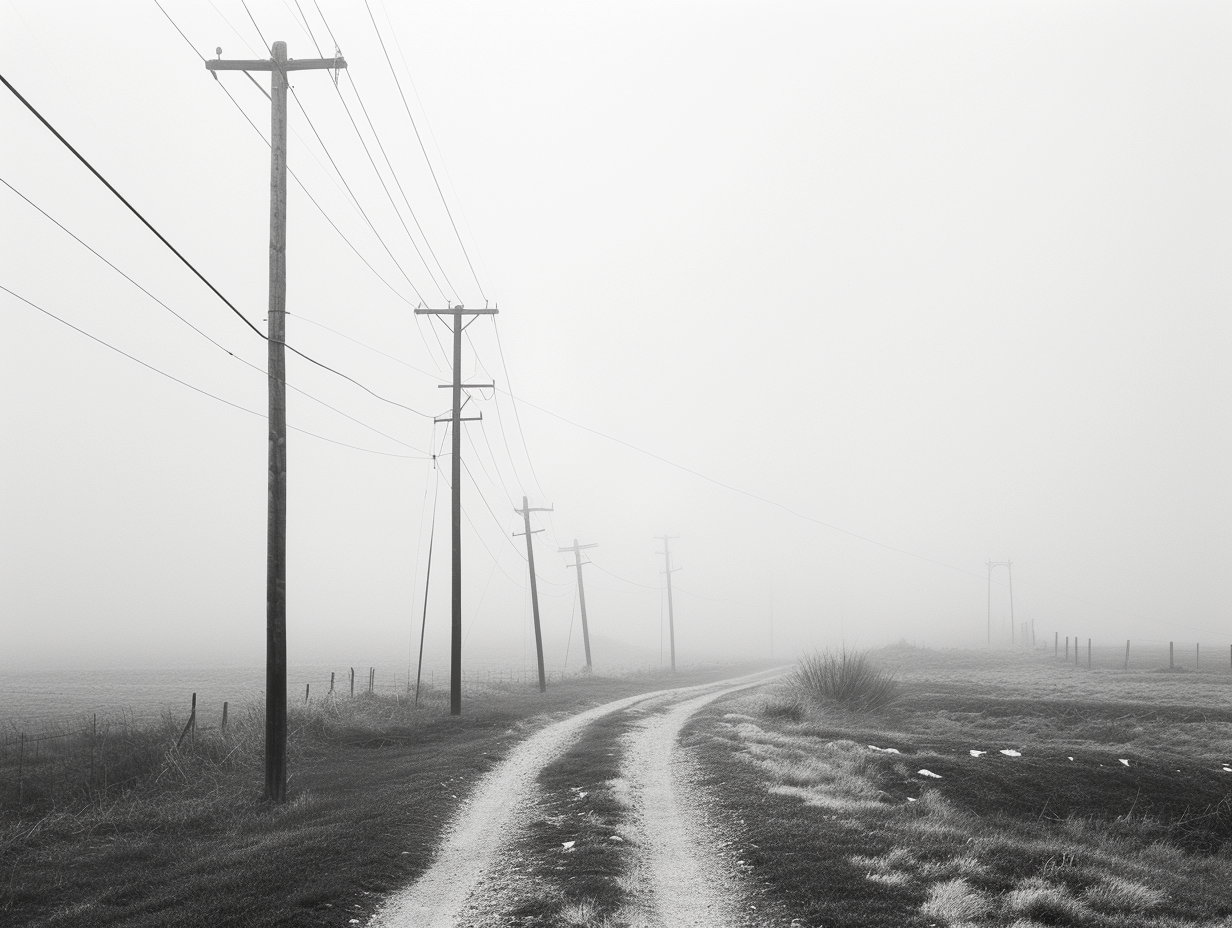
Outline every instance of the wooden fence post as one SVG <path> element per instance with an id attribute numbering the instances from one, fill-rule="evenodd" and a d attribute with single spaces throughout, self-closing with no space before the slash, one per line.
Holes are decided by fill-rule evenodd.
<path id="1" fill-rule="evenodd" d="M 305 690 L 305 704 L 307 704 L 309 700 L 310 683 L 306 683 Z"/>
<path id="2" fill-rule="evenodd" d="M 1124 669 L 1128 670 L 1129 668 L 1130 644 L 1130 640 L 1127 639 L 1125 656 Z"/>
<path id="3" fill-rule="evenodd" d="M 23 729 L 20 734 L 19 761 L 19 804 L 24 801 L 24 749 L 26 737 Z"/>
<path id="4" fill-rule="evenodd" d="M 222 713 L 222 717 L 221 728 L 223 733 L 225 734 L 228 718 L 228 702 L 224 701 Z"/>
<path id="5" fill-rule="evenodd" d="M 192 707 L 190 717 L 176 742 L 176 748 L 178 749 L 184 738 L 191 732 L 193 733 L 191 744 L 195 744 L 195 725 L 196 703 L 196 693 L 192 693 Z M 93 777 L 93 760 L 91 766 L 91 781 Z"/>
<path id="6" fill-rule="evenodd" d="M 375 669 L 372 667 L 370 667 L 369 680 L 369 685 L 368 690 L 370 696 L 374 693 L 374 681 Z"/>
<path id="7" fill-rule="evenodd" d="M 1065 659 L 1068 663 L 1069 653 L 1069 642 L 1070 640 L 1068 635 L 1066 641 L 1066 650 Z"/>
<path id="8" fill-rule="evenodd" d="M 1059 632 L 1054 632 L 1054 659 L 1059 656 Z"/>
<path id="9" fill-rule="evenodd" d="M 350 669 L 350 696 L 353 697 L 354 695 L 354 682 L 355 674 L 353 666 Z"/>
<path id="10" fill-rule="evenodd" d="M 326 695 L 330 695 L 334 692 L 335 673 L 331 671 L 331 677 L 330 681 L 329 694 Z"/>

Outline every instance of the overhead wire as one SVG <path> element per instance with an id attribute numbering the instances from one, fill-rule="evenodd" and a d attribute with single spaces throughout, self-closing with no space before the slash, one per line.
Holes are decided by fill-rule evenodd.
<path id="1" fill-rule="evenodd" d="M 177 249 L 86 159 L 16 89 L 1 73 L 0 80 L 62 144 L 106 186 L 108 190 L 128 208 L 154 235 L 237 316 L 255 333 L 267 342 L 269 337 L 258 328 L 222 294 L 214 284 L 207 278 Z M 382 401 L 426 417 L 430 415 L 380 395 L 356 379 L 310 356 L 284 341 L 284 348 L 316 366 L 349 381 Z"/>
<path id="2" fill-rule="evenodd" d="M 491 317 L 506 384 L 509 390 L 505 391 L 510 398 L 514 410 L 515 418 L 526 455 L 527 463 L 530 469 L 532 477 L 541 494 L 546 495 L 537 476 L 525 436 L 517 406 L 517 400 L 512 391 L 513 386 L 508 371 L 495 314 Z"/>
<path id="3" fill-rule="evenodd" d="M 291 95 L 321 148 L 346 190 L 356 208 L 392 261 L 422 303 L 428 302 L 395 256 L 369 217 L 321 136 L 294 88 L 288 80 L 287 85 Z M 249 17 L 260 39 L 272 58 L 272 48 L 266 40 L 245 0 L 241 0 L 241 4 Z"/>
<path id="4" fill-rule="evenodd" d="M 261 418 L 269 418 L 266 414 L 246 407 L 205 390 L 162 370 L 119 348 L 64 319 L 5 286 L 0 283 L 0 289 L 22 302 L 103 346 L 148 369 L 193 391 L 236 409 Z M 426 459 L 421 455 L 407 455 L 381 451 L 351 444 L 327 437 L 296 426 L 288 425 L 288 429 L 334 444 L 373 454 L 406 459 L 422 460 Z"/>
<path id="5" fill-rule="evenodd" d="M 388 155 L 367 109 L 351 71 L 348 67 L 346 75 L 347 80 L 353 91 L 368 124 L 370 130 L 381 152 L 390 173 L 417 228 L 424 240 L 425 245 L 435 261 L 437 267 L 446 283 L 453 294 L 455 303 L 459 300 L 457 292 L 434 249 L 429 238 L 423 228 L 413 208 Z M 336 38 L 318 3 L 316 3 L 316 8 L 327 31 L 336 48 L 340 47 Z M 339 98 L 350 117 L 350 112 L 342 96 L 340 91 L 338 91 Z M 418 253 L 418 248 L 410 234 L 409 230 L 407 230 L 408 237 L 412 242 Z M 435 284 L 435 279 L 425 260 L 425 267 L 433 278 Z M 390 197 L 391 205 L 393 205 L 397 213 L 397 207 L 393 203 L 392 197 Z M 363 144 L 362 134 L 360 136 L 361 144 Z M 365 143 L 365 152 L 368 153 L 367 147 Z M 358 127 L 356 126 L 357 135 L 359 135 Z M 375 161 L 372 167 L 376 170 Z M 379 170 L 377 171 L 378 179 L 380 176 Z M 441 290 L 442 296 L 445 296 L 443 290 Z M 316 45 L 315 38 L 313 38 L 314 45 Z M 320 55 L 320 49 L 318 44 L 318 52 Z M 369 152 L 369 159 L 372 160 Z M 355 125 L 352 118 L 353 127 Z M 388 195 L 388 190 L 386 187 L 386 192 Z M 442 289 L 438 285 L 438 290 Z M 421 261 L 423 259 L 420 253 Z M 382 179 L 382 187 L 384 183 Z"/>
<path id="6" fill-rule="evenodd" d="M 448 205 L 417 126 L 411 112 L 400 82 L 389 56 L 382 36 L 368 1 L 364 0 L 369 16 L 403 104 L 405 110 L 430 172 L 442 203 L 481 297 L 486 302 L 487 298 Z"/>
<path id="7" fill-rule="evenodd" d="M 286 170 L 312 204 L 343 241 L 377 279 L 399 299 L 411 306 L 415 304 L 401 293 L 377 270 L 342 231 L 309 190 L 289 164 Z M 221 81 L 215 81 L 239 113 L 258 135 L 268 148 L 271 144 L 262 131 L 253 121 L 231 93 Z M 154 0 L 155 4 L 190 48 L 203 62 L 208 61 L 196 48 L 162 6 L 159 0 Z M 247 72 L 243 72 L 249 79 L 268 99 L 270 94 Z M 234 32 L 234 27 L 223 17 Z M 311 150 L 305 144 L 305 148 L 311 154 Z M 335 180 L 335 185 L 342 189 Z"/>
<path id="8" fill-rule="evenodd" d="M 0 182 L 15 194 L 85 248 L 140 291 L 197 334 L 233 359 L 264 376 L 268 375 L 264 369 L 233 352 L 198 327 L 138 282 L 0 176 Z M 416 451 L 425 452 L 372 426 L 298 387 L 283 380 L 284 386 L 296 392 L 383 437 Z"/>

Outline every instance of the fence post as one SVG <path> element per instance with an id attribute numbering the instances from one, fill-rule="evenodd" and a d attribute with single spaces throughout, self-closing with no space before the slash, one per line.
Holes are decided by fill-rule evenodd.
<path id="1" fill-rule="evenodd" d="M 354 681 L 355 675 L 353 666 L 350 669 L 350 696 L 353 697 L 354 695 Z"/>
<path id="2" fill-rule="evenodd" d="M 23 729 L 20 734 L 19 761 L 19 804 L 24 802 L 24 749 L 26 737 Z"/>
<path id="3" fill-rule="evenodd" d="M 221 728 L 223 733 L 225 734 L 228 718 L 228 702 L 224 701 L 222 713 L 222 717 Z"/>
<path id="4" fill-rule="evenodd" d="M 1169 668 L 1170 670 L 1174 669 L 1174 642 L 1170 641 L 1169 644 Z"/>
<path id="5" fill-rule="evenodd" d="M 332 694 L 334 690 L 335 674 L 334 672 L 331 672 L 331 677 L 330 681 L 329 694 Z"/>
<path id="6" fill-rule="evenodd" d="M 190 747 L 195 747 L 196 710 L 197 693 L 193 692 L 191 702 L 190 725 Z"/>
<path id="7" fill-rule="evenodd" d="M 1200 643 L 1196 643 L 1195 648 L 1195 668 L 1200 670 Z"/>
<path id="8" fill-rule="evenodd" d="M 1127 639 L 1126 646 L 1125 658 L 1124 669 L 1128 670 L 1129 668 L 1130 644 L 1130 640 Z"/>
<path id="9" fill-rule="evenodd" d="M 373 695 L 374 691 L 374 681 L 375 669 L 372 667 L 370 667 L 369 680 L 369 685 L 368 689 L 369 695 Z"/>
<path id="10" fill-rule="evenodd" d="M 1069 642 L 1070 640 L 1068 635 L 1066 641 L 1066 650 L 1065 659 L 1068 663 L 1069 653 Z"/>
<path id="11" fill-rule="evenodd" d="M 306 683 L 305 690 L 305 704 L 307 704 L 309 700 L 310 687 L 310 683 Z"/>
<path id="12" fill-rule="evenodd" d="M 1054 632 L 1054 659 L 1059 656 L 1059 632 Z"/>
<path id="13" fill-rule="evenodd" d="M 1091 669 L 1092 660 L 1091 659 L 1092 646 L 1091 644 L 1092 640 L 1089 636 L 1088 641 L 1087 653 L 1088 661 L 1088 669 Z"/>

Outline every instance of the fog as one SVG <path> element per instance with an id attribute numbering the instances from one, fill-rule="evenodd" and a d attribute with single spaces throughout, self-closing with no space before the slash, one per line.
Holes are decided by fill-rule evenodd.
<path id="1" fill-rule="evenodd" d="M 521 667 L 533 659 L 521 500 L 555 509 L 531 519 L 549 667 L 577 669 L 581 645 L 567 545 L 596 543 L 584 580 L 596 662 L 634 666 L 663 660 L 662 535 L 672 535 L 676 655 L 681 662 L 791 656 L 808 647 L 896 642 L 984 647 L 1010 645 L 1007 573 L 987 561 L 1013 561 L 1013 619 L 1052 634 L 1229 644 L 1230 289 L 1232 122 L 1232 9 L 1218 3 L 370 3 L 459 234 L 445 211 L 363 2 L 320 3 L 349 69 L 295 74 L 288 163 L 345 241 L 293 180 L 289 185 L 287 342 L 420 416 L 292 356 L 287 382 L 352 418 L 292 390 L 289 445 L 288 649 L 290 662 L 407 663 L 418 641 L 430 537 L 433 547 L 425 661 L 445 660 L 449 618 L 449 461 L 445 430 L 448 332 L 411 313 L 420 302 L 500 307 L 467 330 L 463 376 L 499 388 L 472 392 L 462 445 L 465 659 Z M 152 372 L 0 291 L 3 665 L 259 665 L 265 645 L 266 422 Z M 212 78 L 198 57 L 269 57 L 239 0 L 162 3 L 189 43 L 153 3 L 0 2 L 0 72 L 247 317 L 265 331 L 269 152 L 223 90 L 267 133 L 270 104 L 239 71 Z M 73 325 L 204 392 L 263 414 L 265 345 L 128 212 L 7 90 L 0 89 L 0 176 L 246 365 L 216 348 L 1 185 L 0 284 Z M 254 0 L 247 5 L 266 40 L 287 40 L 291 57 L 316 57 L 301 11 L 327 57 L 334 51 L 316 4 Z M 417 258 L 352 126 L 344 98 L 396 203 L 401 185 L 441 265 Z M 381 239 L 352 204 L 331 157 Z M 388 172 L 363 111 L 396 169 Z"/>

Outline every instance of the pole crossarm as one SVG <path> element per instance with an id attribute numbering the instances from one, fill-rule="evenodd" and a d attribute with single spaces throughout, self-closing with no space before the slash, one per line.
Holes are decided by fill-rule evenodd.
<path id="1" fill-rule="evenodd" d="M 424 308 L 415 308 L 414 313 L 418 315 L 469 315 L 496 314 L 500 311 L 496 308 L 468 309 L 462 306 L 457 307 L 444 309 Z"/>
<path id="2" fill-rule="evenodd" d="M 540 533 L 546 530 L 544 529 L 538 529 L 536 530 L 531 530 L 530 532 L 516 533 L 518 532 L 513 533 L 513 537 L 519 537 L 523 535 L 528 534 Z M 522 514 L 520 510 L 514 510 L 520 514 Z"/>
<path id="3" fill-rule="evenodd" d="M 487 383 L 485 384 L 459 384 L 458 387 L 465 389 L 474 389 L 485 388 L 489 389 L 494 388 L 494 383 Z M 438 388 L 452 388 L 454 384 L 438 384 Z"/>
<path id="4" fill-rule="evenodd" d="M 577 573 L 578 596 L 580 603 L 584 646 L 585 650 L 586 668 L 588 672 L 593 669 L 590 645 L 582 567 L 591 561 L 581 561 L 581 550 L 597 547 L 598 543 L 593 543 L 582 545 L 575 539 L 573 545 L 568 547 L 559 547 L 558 552 L 573 552 L 576 561 L 567 567 L 576 567 Z"/>
<path id="5" fill-rule="evenodd" d="M 288 59 L 284 62 L 277 62 L 267 59 L 258 59 L 246 60 L 240 59 L 226 60 L 218 59 L 206 61 L 205 68 L 211 71 L 225 71 L 229 70 L 244 71 L 291 71 L 320 69 L 334 70 L 347 68 L 347 63 L 343 57 L 324 59 Z"/>
<path id="6" fill-rule="evenodd" d="M 434 419 L 434 423 L 443 423 L 452 424 L 453 422 L 482 421 L 482 414 L 476 417 L 459 417 L 456 421 L 453 417 L 443 418 L 438 418 Z"/>

